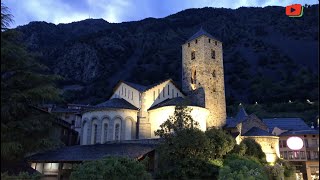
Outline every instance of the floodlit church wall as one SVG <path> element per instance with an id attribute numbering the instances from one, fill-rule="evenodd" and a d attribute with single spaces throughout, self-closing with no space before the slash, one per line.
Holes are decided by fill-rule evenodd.
<path id="1" fill-rule="evenodd" d="M 81 139 L 80 144 L 82 145 L 98 143 L 105 143 L 106 141 L 121 140 L 128 140 L 135 139 L 136 135 L 137 110 L 119 109 L 104 109 L 95 111 L 85 112 L 82 117 Z M 94 124 L 97 124 L 97 129 L 96 127 L 97 132 L 95 132 L 95 128 Z M 117 128 L 117 122 L 120 125 Z M 107 124 L 107 128 L 105 128 L 105 124 Z M 117 130 L 118 134 L 115 134 Z M 115 139 L 118 137 L 120 139 Z"/>
<path id="2" fill-rule="evenodd" d="M 160 125 L 166 121 L 169 117 L 170 116 L 174 115 L 175 107 L 176 106 L 167 106 L 163 107 L 155 109 L 149 111 L 149 117 L 151 125 L 151 138 L 157 138 L 159 137 L 154 135 L 154 131 L 160 129 Z M 206 121 L 209 114 L 209 112 L 207 109 L 199 107 L 191 106 L 187 106 L 192 109 L 190 116 L 191 115 L 193 119 L 199 123 L 199 128 L 200 130 L 205 131 L 206 129 Z"/>
<path id="3" fill-rule="evenodd" d="M 139 114 L 139 122 L 140 120 L 139 127 L 139 138 L 141 139 L 148 138 L 152 137 L 153 132 L 151 132 L 151 128 L 152 124 L 150 122 L 150 117 L 148 117 L 148 109 L 153 106 L 165 100 L 178 97 L 184 97 L 184 96 L 178 88 L 169 80 L 166 81 L 148 90 L 142 94 L 142 101 L 141 108 Z"/>
<path id="4" fill-rule="evenodd" d="M 118 88 L 114 91 L 114 93 L 111 97 L 110 99 L 116 98 L 120 98 L 125 99 L 125 100 L 133 105 L 138 108 L 140 107 L 140 92 L 124 83 L 121 83 Z"/>
<path id="5" fill-rule="evenodd" d="M 275 136 L 242 136 L 241 139 L 249 138 L 254 139 L 257 143 L 261 145 L 262 152 L 263 151 L 266 155 L 266 161 L 269 163 L 273 163 L 280 157 L 279 146 L 279 137 Z"/>

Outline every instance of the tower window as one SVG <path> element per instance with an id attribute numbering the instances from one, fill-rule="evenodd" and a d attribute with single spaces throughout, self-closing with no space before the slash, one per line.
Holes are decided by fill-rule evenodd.
<path id="1" fill-rule="evenodd" d="M 215 41 L 215 45 L 217 45 L 217 41 Z"/>
<path id="2" fill-rule="evenodd" d="M 196 84 L 196 71 L 195 69 L 192 73 L 191 82 L 191 84 Z"/>
<path id="3" fill-rule="evenodd" d="M 195 51 L 192 51 L 191 54 L 191 58 L 192 60 L 195 59 Z"/>
<path id="4" fill-rule="evenodd" d="M 158 89 L 158 99 L 160 99 L 160 89 Z"/>
<path id="5" fill-rule="evenodd" d="M 190 43 L 188 43 L 188 47 L 190 47 Z"/>
<path id="6" fill-rule="evenodd" d="M 132 94 L 132 98 L 131 98 L 133 101 L 133 91 Z"/>
<path id="7" fill-rule="evenodd" d="M 170 95 L 170 91 L 169 88 L 170 86 L 168 84 L 168 88 L 167 92 L 168 90 L 168 95 Z"/>
<path id="8" fill-rule="evenodd" d="M 126 96 L 126 87 L 125 89 L 125 98 Z"/>
<path id="9" fill-rule="evenodd" d="M 197 38 L 195 41 L 196 45 L 198 41 L 197 42 Z"/>
<path id="10" fill-rule="evenodd" d="M 212 59 L 215 59 L 216 57 L 215 51 L 213 50 L 211 50 L 211 55 Z"/>
<path id="11" fill-rule="evenodd" d="M 211 43 L 211 39 L 208 39 L 208 42 Z"/>
<path id="12" fill-rule="evenodd" d="M 216 75 L 215 69 L 212 73 L 212 77 L 214 77 L 215 79 Z"/>
<path id="13" fill-rule="evenodd" d="M 155 91 L 153 91 L 153 100 L 155 100 Z"/>

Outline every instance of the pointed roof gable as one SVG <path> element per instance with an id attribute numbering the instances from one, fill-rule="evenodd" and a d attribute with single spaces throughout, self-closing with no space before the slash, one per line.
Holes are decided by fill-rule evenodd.
<path id="1" fill-rule="evenodd" d="M 214 37 L 210 34 L 207 32 L 201 27 L 200 30 L 190 37 L 187 41 L 187 42 L 192 41 L 192 40 L 204 35 L 205 36 L 209 37 L 210 38 L 214 38 L 212 39 L 218 40 L 218 39 Z"/>
<path id="2" fill-rule="evenodd" d="M 247 117 L 248 117 L 248 115 L 244 108 L 244 107 L 241 106 L 236 116 L 236 120 L 238 121 L 242 121 L 243 120 Z"/>

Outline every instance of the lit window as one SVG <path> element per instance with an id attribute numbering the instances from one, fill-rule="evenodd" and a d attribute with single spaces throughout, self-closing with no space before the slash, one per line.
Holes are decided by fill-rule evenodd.
<path id="1" fill-rule="evenodd" d="M 216 55 L 214 50 L 211 50 L 211 58 L 214 59 L 216 58 Z"/>
<path id="2" fill-rule="evenodd" d="M 192 51 L 191 54 L 191 58 L 192 60 L 195 59 L 195 51 Z"/>
<path id="3" fill-rule="evenodd" d="M 288 152 L 289 158 L 290 159 L 294 159 L 294 155 L 292 151 L 290 151 Z"/>
<path id="4" fill-rule="evenodd" d="M 192 73 L 191 82 L 191 84 L 196 84 L 196 71 L 195 69 Z"/>
<path id="5" fill-rule="evenodd" d="M 284 159 L 288 159 L 288 156 L 287 151 L 284 151 L 283 154 Z"/>
<path id="6" fill-rule="evenodd" d="M 304 151 L 300 151 L 300 155 L 301 159 L 305 159 L 305 152 Z"/>

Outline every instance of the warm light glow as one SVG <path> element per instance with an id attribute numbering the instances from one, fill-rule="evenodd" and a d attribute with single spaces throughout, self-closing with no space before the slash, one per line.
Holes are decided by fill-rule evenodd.
<path id="1" fill-rule="evenodd" d="M 291 137 L 287 139 L 287 143 L 288 147 L 292 150 L 300 150 L 303 146 L 303 140 L 299 137 Z"/>

